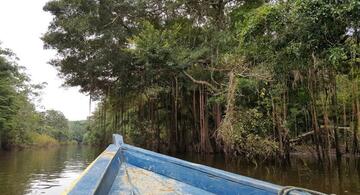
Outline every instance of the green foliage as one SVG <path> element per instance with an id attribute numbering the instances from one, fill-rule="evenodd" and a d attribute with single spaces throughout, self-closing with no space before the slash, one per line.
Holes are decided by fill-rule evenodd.
<path id="1" fill-rule="evenodd" d="M 177 151 L 200 151 L 204 152 L 221 151 L 228 154 L 238 153 L 249 158 L 268 158 L 279 154 L 283 158 L 291 151 L 290 140 L 304 133 L 317 130 L 313 145 L 325 151 L 337 143 L 330 138 L 333 130 L 329 127 L 338 121 L 340 104 L 345 107 L 345 120 L 351 119 L 356 140 L 358 122 L 349 113 L 359 112 L 355 105 L 359 98 L 360 4 L 357 0 L 342 1 L 308 0 L 274 1 L 253 0 L 217 1 L 150 0 L 144 1 L 107 0 L 103 1 L 56 0 L 48 2 L 44 9 L 55 16 L 43 40 L 46 47 L 56 49 L 60 56 L 52 61 L 70 86 L 80 86 L 83 92 L 89 93 L 92 99 L 102 100 L 90 120 L 83 142 L 97 144 L 105 144 L 110 141 L 112 132 L 120 132 L 132 143 L 158 150 Z"/>
<path id="2" fill-rule="evenodd" d="M 29 143 L 29 129 L 33 126 L 34 118 L 32 114 L 34 113 L 34 109 L 33 105 L 29 102 L 28 98 L 29 92 L 29 85 L 26 83 L 28 79 L 26 75 L 20 72 L 21 67 L 16 64 L 16 58 L 13 53 L 9 50 L 0 49 L 0 95 L 1 93 L 0 102 L 0 144 L 3 148 L 8 147 L 13 144 L 24 144 Z"/>
<path id="3" fill-rule="evenodd" d="M 46 147 L 59 145 L 59 141 L 54 138 L 50 136 L 45 134 L 31 133 L 30 138 L 31 139 L 34 146 L 39 147 Z"/>
<path id="4" fill-rule="evenodd" d="M 39 94 L 39 90 L 43 88 L 43 84 L 33 85 L 35 84 L 30 84 L 30 80 L 24 72 L 24 68 L 17 65 L 17 59 L 13 53 L 9 50 L 0 48 L 0 130 L 0 145 L 2 148 L 19 147 L 25 147 L 31 145 L 44 146 L 55 145 L 59 142 L 65 142 L 69 139 L 68 132 L 68 122 L 64 115 L 60 111 L 49 110 L 43 113 L 36 111 L 35 106 L 32 102 L 32 99 L 36 99 Z"/>
<path id="5" fill-rule="evenodd" d="M 240 155 L 248 159 L 260 159 L 273 158 L 274 154 L 278 153 L 278 146 L 276 142 L 266 136 L 271 135 L 272 124 L 268 117 L 264 116 L 264 114 L 260 112 L 256 109 L 250 109 L 248 110 L 241 110 L 241 112 L 236 113 L 236 119 L 237 120 L 233 121 L 234 125 L 234 131 L 232 134 L 233 142 L 233 146 Z"/>
<path id="6" fill-rule="evenodd" d="M 69 134 L 70 140 L 74 140 L 78 143 L 82 143 L 83 141 L 84 134 L 86 133 L 88 126 L 89 125 L 87 120 L 82 120 L 84 121 L 70 121 L 68 122 L 69 128 Z"/>
<path id="7" fill-rule="evenodd" d="M 43 133 L 47 134 L 53 137 L 61 142 L 63 142 L 69 139 L 69 128 L 68 121 L 64 115 L 64 114 L 59 111 L 53 110 L 48 110 L 43 113 L 42 119 L 43 125 L 40 131 Z"/>

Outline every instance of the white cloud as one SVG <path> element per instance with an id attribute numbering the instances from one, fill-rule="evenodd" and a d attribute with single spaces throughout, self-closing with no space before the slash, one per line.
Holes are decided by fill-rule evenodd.
<path id="1" fill-rule="evenodd" d="M 89 99 L 86 95 L 79 93 L 79 88 L 74 87 L 65 89 L 61 86 L 63 82 L 57 75 L 56 69 L 47 63 L 51 58 L 55 56 L 55 51 L 47 50 L 43 50 L 43 44 L 40 38 L 47 30 L 47 28 L 52 18 L 50 14 L 43 11 L 43 7 L 48 0 L 0 0 L 0 41 L 2 42 L 2 46 L 11 49 L 20 58 L 19 65 L 27 67 L 27 72 L 31 77 L 32 81 L 35 83 L 48 82 L 47 88 L 43 90 L 42 105 L 47 109 L 53 109 L 62 111 L 69 120 L 79 120 L 86 119 L 89 113 Z"/>

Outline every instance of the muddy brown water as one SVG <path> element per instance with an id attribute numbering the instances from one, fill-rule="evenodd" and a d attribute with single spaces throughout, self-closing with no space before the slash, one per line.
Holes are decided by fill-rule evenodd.
<path id="1" fill-rule="evenodd" d="M 73 180 L 77 178 L 82 171 L 100 154 L 102 149 L 86 146 L 69 145 L 71 146 L 62 146 L 50 148 L 32 149 L 26 149 L 19 151 L 0 151 L 0 195 L 9 195 L 32 194 L 36 195 L 45 194 L 53 195 L 60 194 L 70 185 Z"/>
<path id="2" fill-rule="evenodd" d="M 346 195 L 360 195 L 360 158 L 343 157 L 338 167 L 335 157 L 332 160 L 330 168 L 323 168 L 312 156 L 302 155 L 293 155 L 291 158 L 291 165 L 287 167 L 282 167 L 273 162 L 274 163 L 253 163 L 240 160 L 227 160 L 219 155 L 210 155 L 186 154 L 184 155 L 177 155 L 177 157 L 186 160 L 197 163 L 202 164 L 239 174 L 281 185 L 288 186 L 296 186 L 315 190 L 327 193 Z"/>
<path id="3" fill-rule="evenodd" d="M 76 146 L 65 146 L 43 149 L 27 149 L 20 151 L 0 151 L 0 194 L 4 195 L 37 194 L 59 194 L 65 190 L 81 173 L 101 152 L 104 148 L 74 145 Z M 348 158 L 343 158 L 339 169 L 334 158 L 332 168 L 324 170 L 320 167 L 314 159 L 308 156 L 293 156 L 291 167 L 283 168 L 274 164 L 258 164 L 241 161 L 225 160 L 221 155 L 211 155 L 185 154 L 176 156 L 176 157 L 193 162 L 203 164 L 247 176 L 267 181 L 281 185 L 299 186 L 324 192 L 348 195 L 360 194 L 360 159 Z"/>

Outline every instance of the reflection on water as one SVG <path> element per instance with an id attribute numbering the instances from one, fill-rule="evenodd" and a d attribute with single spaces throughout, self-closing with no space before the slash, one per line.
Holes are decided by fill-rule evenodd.
<path id="1" fill-rule="evenodd" d="M 0 194 L 6 195 L 29 194 L 59 194 L 64 191 L 79 174 L 98 156 L 102 149 L 85 146 L 64 146 L 45 149 L 27 149 L 20 151 L 0 151 Z"/>
<path id="2" fill-rule="evenodd" d="M 186 154 L 184 155 L 176 155 L 176 157 L 196 163 L 203 164 L 239 174 L 267 181 L 277 184 L 303 187 L 320 191 L 322 192 L 339 194 L 350 195 L 360 194 L 360 159 L 348 158 L 344 158 L 338 167 L 335 159 L 334 158 L 330 168 L 326 169 L 322 168 L 314 159 L 307 156 L 292 156 L 291 167 L 283 168 L 274 164 L 267 164 L 263 163 L 255 165 L 255 163 L 250 163 L 242 161 L 226 160 L 221 156 L 217 155 L 210 155 Z"/>

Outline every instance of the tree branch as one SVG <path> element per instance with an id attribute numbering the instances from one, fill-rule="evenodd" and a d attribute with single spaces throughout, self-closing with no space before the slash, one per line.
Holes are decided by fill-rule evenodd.
<path id="1" fill-rule="evenodd" d="M 199 84 L 205 85 L 209 87 L 210 88 L 212 89 L 210 90 L 217 91 L 216 87 L 215 87 L 211 84 L 206 81 L 198 80 L 197 80 L 194 78 L 189 74 L 185 71 L 182 71 L 184 75 L 186 75 L 191 81 L 192 79 L 192 82 Z"/>

